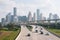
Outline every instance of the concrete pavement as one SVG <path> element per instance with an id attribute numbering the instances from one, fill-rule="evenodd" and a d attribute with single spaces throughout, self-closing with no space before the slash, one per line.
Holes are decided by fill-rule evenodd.
<path id="1" fill-rule="evenodd" d="M 60 40 L 60 38 L 57 37 L 46 30 L 42 27 L 41 26 L 31 25 L 33 27 L 32 32 L 27 29 L 26 26 L 22 25 L 21 28 L 21 32 L 20 33 L 16 39 L 17 40 Z M 41 34 L 40 33 L 41 28 L 44 30 L 42 30 L 44 34 Z M 25 36 L 29 33 L 31 36 L 27 37 L 29 36 Z M 35 30 L 38 30 L 38 33 L 35 33 Z M 47 33 L 49 33 L 49 35 L 44 35 Z M 36 29 L 36 27 L 37 27 L 37 28 Z"/>
<path id="2" fill-rule="evenodd" d="M 39 36 L 38 38 L 41 40 L 60 40 L 60 38 L 57 37 L 46 30 L 42 27 L 40 26 L 36 26 L 38 27 L 37 29 L 35 25 L 32 25 L 33 29 L 32 28 L 33 33 L 35 30 L 38 30 L 38 35 L 39 33 L 38 37 Z M 41 35 L 39 32 L 41 29 L 42 28 L 44 30 L 42 30 L 44 34 Z M 50 35 L 45 35 L 47 33 Z"/>

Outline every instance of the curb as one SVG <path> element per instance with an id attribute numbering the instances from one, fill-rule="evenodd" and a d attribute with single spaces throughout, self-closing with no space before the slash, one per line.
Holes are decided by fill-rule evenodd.
<path id="1" fill-rule="evenodd" d="M 16 39 L 20 33 L 21 31 L 21 29 L 19 29 L 19 33 L 18 34 L 14 39 L 15 40 L 16 40 Z"/>
<path id="2" fill-rule="evenodd" d="M 52 34 L 59 38 L 60 38 L 60 36 L 56 35 L 58 34 L 53 33 L 45 28 L 43 29 L 45 29 Z"/>

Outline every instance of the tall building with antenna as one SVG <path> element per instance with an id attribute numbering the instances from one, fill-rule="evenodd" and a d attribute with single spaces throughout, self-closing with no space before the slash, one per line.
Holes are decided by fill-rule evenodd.
<path id="1" fill-rule="evenodd" d="M 40 11 L 41 10 L 37 9 L 37 20 L 40 20 Z"/>
<path id="2" fill-rule="evenodd" d="M 32 21 L 32 16 L 31 12 L 29 12 L 28 17 L 28 21 Z"/>
<path id="3" fill-rule="evenodd" d="M 17 8 L 15 6 L 13 9 L 14 19 L 14 23 L 17 23 L 18 21 L 17 12 Z"/>
<path id="4" fill-rule="evenodd" d="M 17 10 L 17 8 L 15 6 L 13 10 L 14 12 L 13 11 L 14 15 L 15 16 L 16 16 Z"/>

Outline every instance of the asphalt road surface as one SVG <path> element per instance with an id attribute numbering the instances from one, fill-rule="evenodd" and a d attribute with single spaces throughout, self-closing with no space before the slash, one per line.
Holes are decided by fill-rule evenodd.
<path id="1" fill-rule="evenodd" d="M 34 25 L 30 25 L 33 27 L 32 31 L 29 31 L 26 26 L 22 25 L 21 27 L 21 31 L 17 38 L 15 39 L 18 40 L 60 40 L 60 38 L 57 37 L 46 30 L 44 28 L 40 26 Z M 44 32 L 42 33 L 44 34 L 40 34 L 41 32 L 40 31 Z M 48 33 L 50 35 L 45 35 Z M 30 36 L 26 36 L 29 34 L 30 34 Z M 37 34 L 36 31 L 36 30 L 38 30 Z M 41 29 L 42 28 L 42 31 Z"/>

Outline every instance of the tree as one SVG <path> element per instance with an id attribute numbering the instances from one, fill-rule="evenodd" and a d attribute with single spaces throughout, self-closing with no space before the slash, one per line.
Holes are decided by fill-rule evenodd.
<path id="1" fill-rule="evenodd" d="M 2 28 L 2 24 L 0 22 L 0 31 Z"/>
<path id="2" fill-rule="evenodd" d="M 11 23 L 7 25 L 9 31 L 10 30 L 14 30 L 14 24 L 11 24 Z"/>

